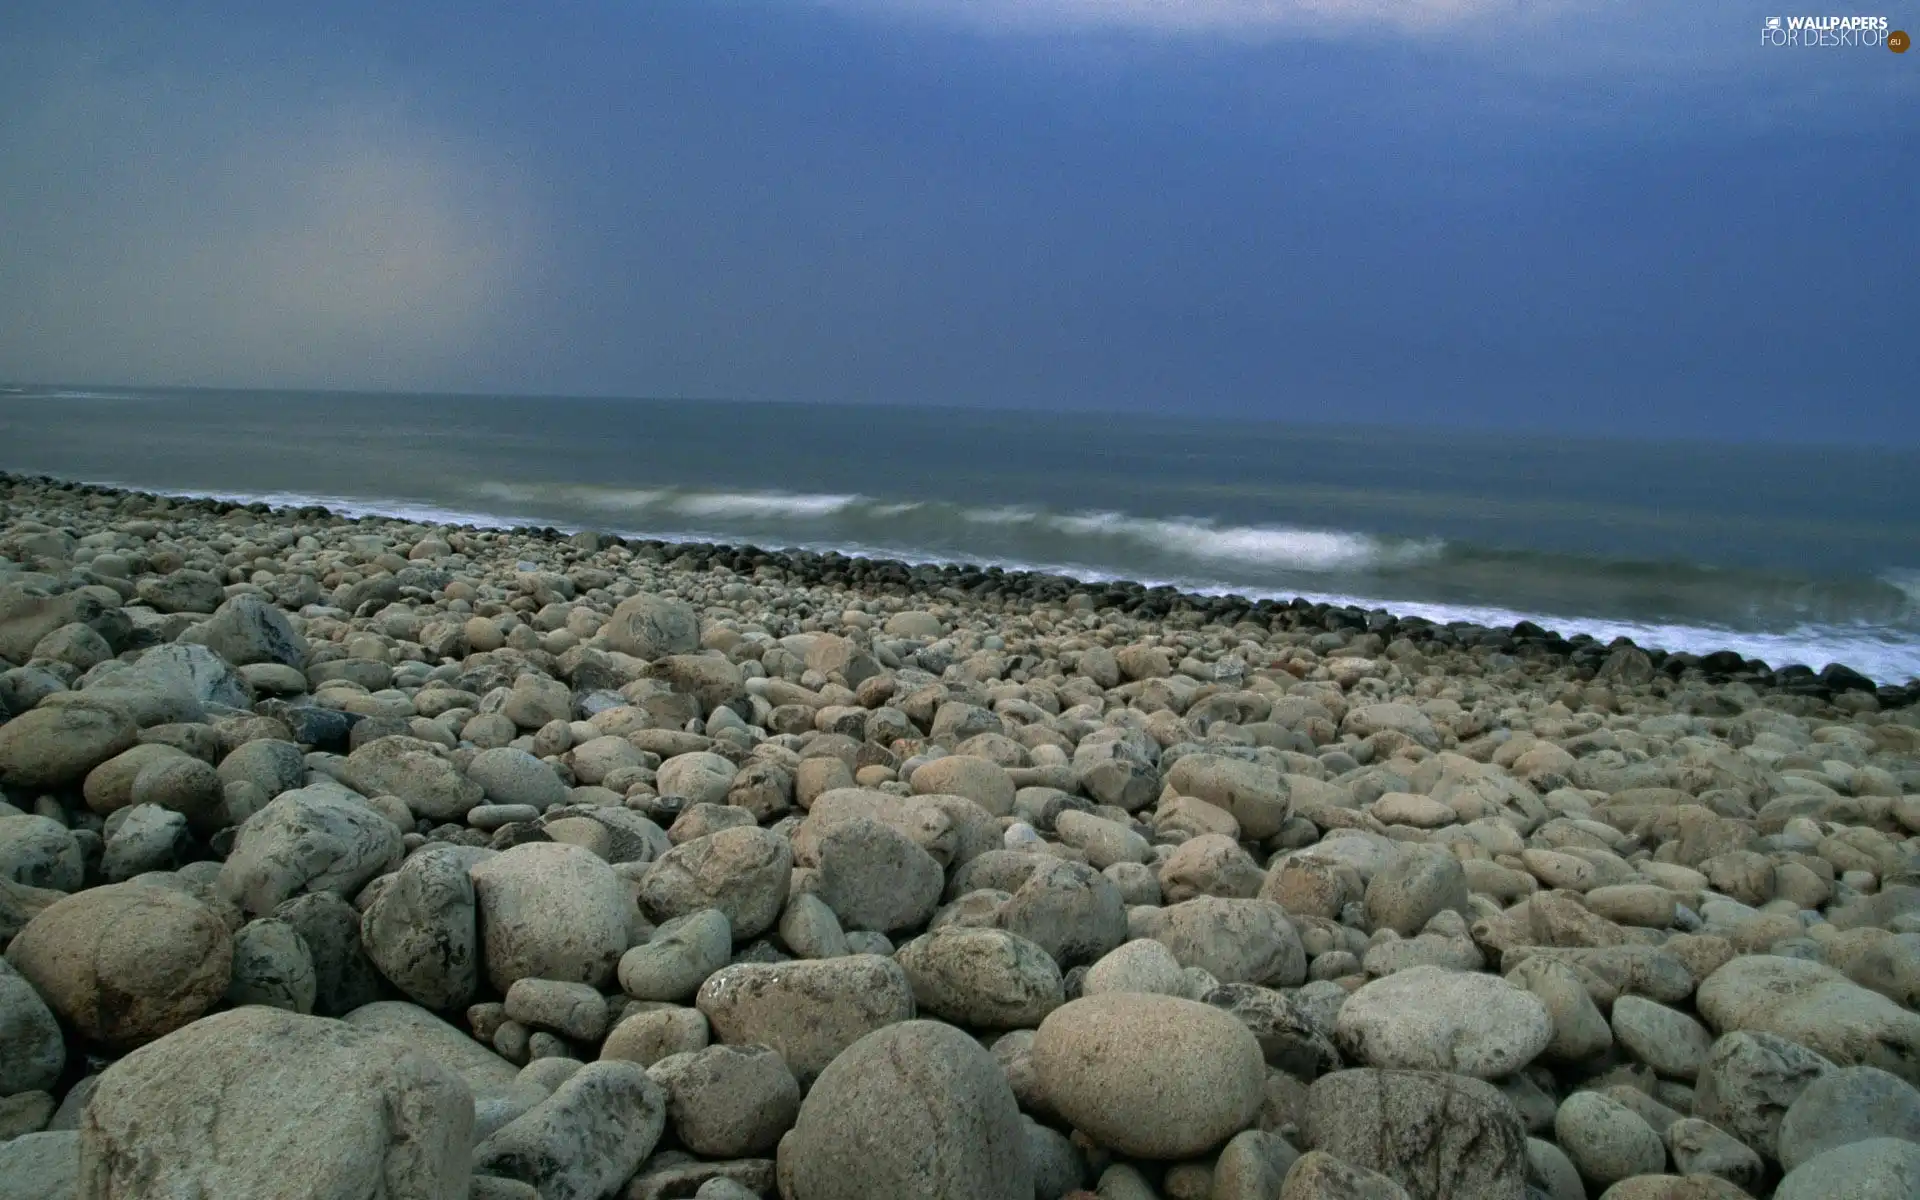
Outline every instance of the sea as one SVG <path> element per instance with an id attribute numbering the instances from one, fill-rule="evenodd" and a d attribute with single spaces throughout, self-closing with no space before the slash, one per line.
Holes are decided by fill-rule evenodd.
<path id="1" fill-rule="evenodd" d="M 1466 429 L 1348 428 L 1202 416 L 693 400 L 378 394 L 11 385 L 0 387 L 0 469 L 143 489 L 461 524 L 554 526 L 656 538 L 823 550 L 920 562 L 964 562 L 1259 598 L 1303 598 L 1494 627 L 1529 619 L 1556 631 L 1697 654 L 1728 648 L 1775 666 L 1844 664 L 1884 684 L 1920 678 L 1920 447 L 1592 439 Z"/>

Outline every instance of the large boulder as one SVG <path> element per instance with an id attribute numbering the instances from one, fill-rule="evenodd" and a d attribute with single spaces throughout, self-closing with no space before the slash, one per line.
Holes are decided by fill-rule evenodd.
<path id="1" fill-rule="evenodd" d="M 700 624 L 695 610 L 686 602 L 649 595 L 639 595 L 620 602 L 598 634 L 610 649 L 642 659 L 653 660 L 677 654 L 690 654 L 699 650 Z"/>
<path id="2" fill-rule="evenodd" d="M 479 983 L 479 947 L 475 891 L 466 860 L 458 852 L 426 846 L 407 860 L 366 907 L 359 927 L 366 952 L 381 974 L 410 998 L 427 1008 L 445 1010 L 463 1007 L 472 1000 Z"/>
<path id="3" fill-rule="evenodd" d="M 1356 1068 L 1324 1076 L 1308 1090 L 1304 1136 L 1312 1149 L 1327 1151 L 1344 1162 L 1389 1176 L 1417 1200 L 1443 1200 L 1471 1196 L 1479 1200 L 1523 1200 L 1527 1187 L 1526 1126 L 1510 1101 L 1489 1083 L 1453 1074 Z"/>
<path id="4" fill-rule="evenodd" d="M 489 983 L 502 994 L 518 979 L 532 977 L 602 986 L 608 982 L 628 944 L 633 903 L 626 886 L 610 865 L 587 849 L 563 843 L 549 842 L 518 845 L 470 868 L 478 907 L 480 936 Z"/>
<path id="5" fill-rule="evenodd" d="M 1836 969 L 1802 959 L 1758 955 L 1733 958 L 1700 984 L 1696 1001 L 1699 1010 L 1716 1032 L 1769 1032 L 1807 1047 L 1835 1064 L 1878 1066 L 1911 1083 L 1920 1083 L 1920 1015 L 1876 992 L 1857 985 Z"/>
<path id="6" fill-rule="evenodd" d="M 358 1031 L 337 1021 L 252 1005 L 203 1019 L 119 1060 L 104 1072 L 81 1118 L 80 1194 L 93 1197 L 285 1195 L 433 1200 L 464 1200 L 471 1186 L 472 1094 L 458 1075 L 399 1045 Z"/>
<path id="7" fill-rule="evenodd" d="M 805 1088 L 845 1049 L 874 1030 L 915 1017 L 914 995 L 904 970 L 892 959 L 870 954 L 857 954 L 838 958 L 766 964 L 743 963 L 725 967 L 708 978 L 697 993 L 696 1006 L 709 1020 L 715 1038 L 724 1045 L 761 1044 L 777 1049 Z"/>
<path id="8" fill-rule="evenodd" d="M 482 785 L 460 774 L 453 764 L 438 754 L 431 743 L 404 736 L 374 738 L 349 754 L 342 773 L 345 782 L 366 796 L 391 795 L 399 797 L 415 815 L 439 822 L 463 820 L 468 812 L 485 798 Z"/>
<path id="9" fill-rule="evenodd" d="M 1026 1136 L 1014 1096 L 994 1057 L 959 1030 L 937 1022 L 909 1021 L 872 1032 L 854 1043 L 823 1071 L 803 1103 L 794 1129 L 782 1146 L 782 1165 L 792 1185 L 792 1200 L 861 1200 L 877 1196 L 918 1197 L 927 1200 L 1030 1200 L 1035 1194 Z"/>
<path id="10" fill-rule="evenodd" d="M 139 730 L 120 709 L 103 705 L 70 704 L 37 708 L 0 725 L 0 786 L 38 791 L 68 786 L 79 782 L 94 768 L 133 746 Z"/>
<path id="11" fill-rule="evenodd" d="M 400 831 L 381 813 L 364 802 L 320 787 L 286 792 L 247 819 L 238 829 L 231 853 L 219 872 L 218 893 L 252 915 L 265 915 L 292 896 L 305 891 L 328 891 L 350 897 L 375 876 L 390 870 L 401 862 L 403 847 Z"/>
<path id="12" fill-rule="evenodd" d="M 113 1050 L 150 1042 L 197 1019 L 223 998 L 230 983 L 234 945 L 227 925 L 213 909 L 184 890 L 163 883 L 136 881 L 90 889 L 64 898 L 34 917 L 7 948 L 6 959 L 66 1022 L 87 1039 Z"/>
<path id="13" fill-rule="evenodd" d="M 1265 1066 L 1259 1043 L 1245 1025 L 1224 1011 L 1183 998 L 1153 994 L 1115 992 L 1079 999 L 1054 1010 L 1041 1024 L 1032 1045 L 1033 1068 L 1049 1106 L 1100 1145 L 1133 1157 L 1172 1160 L 1195 1157 L 1217 1147 L 1252 1123 L 1262 1100 Z"/>
<path id="14" fill-rule="evenodd" d="M 1371 1066 L 1396 1069 L 1445 1071 L 1487 1079 L 1510 1075 L 1533 1061 L 1551 1042 L 1554 1030 L 1546 1005 L 1529 990 L 1496 976 L 1421 964 L 1372 981 L 1353 993 L 1339 1009 L 1335 1033 L 1342 1050 Z"/>

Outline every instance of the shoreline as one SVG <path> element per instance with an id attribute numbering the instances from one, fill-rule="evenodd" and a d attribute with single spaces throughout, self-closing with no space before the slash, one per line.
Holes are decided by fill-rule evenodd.
<path id="1" fill-rule="evenodd" d="M 1183 613 L 1227 625 L 1246 620 L 1281 623 L 1276 630 L 1298 631 L 1319 622 L 1328 631 L 1372 632 L 1389 641 L 1402 636 L 1415 643 L 1504 655 L 1544 653 L 1582 671 L 1597 671 L 1614 650 L 1629 646 L 1644 651 L 1656 672 L 1675 682 L 1745 683 L 1760 691 L 1827 701 L 1850 692 L 1870 694 L 1885 709 L 1920 704 L 1920 678 L 1876 680 L 1846 664 L 1833 663 L 1819 671 L 1799 665 L 1778 668 L 1727 649 L 1700 654 L 1644 645 L 1625 635 L 1604 642 L 1584 632 L 1568 636 L 1527 618 L 1508 628 L 1458 620 L 1444 623 L 1378 606 L 1370 608 L 1304 597 L 1251 599 L 1236 593 L 1219 594 L 1125 580 L 1089 580 L 1063 574 L 965 562 L 917 561 L 827 550 L 765 547 L 673 537 L 640 537 L 543 525 L 453 521 L 385 511 L 353 501 L 350 513 L 325 504 L 285 505 L 213 495 L 182 494 L 0 470 L 0 486 L 35 485 L 83 495 L 158 500 L 218 517 L 239 509 L 272 519 L 404 524 L 526 537 L 553 543 L 590 533 L 604 547 L 620 546 L 667 563 L 683 558 L 737 570 L 771 564 L 803 585 L 844 581 L 878 589 L 921 587 L 959 604 L 1000 603 L 1062 604 L 1077 595 L 1088 598 L 1093 610 L 1158 621 Z"/>

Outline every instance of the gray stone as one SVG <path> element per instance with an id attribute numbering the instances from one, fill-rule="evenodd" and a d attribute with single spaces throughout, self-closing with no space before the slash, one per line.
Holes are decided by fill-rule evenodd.
<path id="1" fill-rule="evenodd" d="M 1339 1012 L 1335 1037 L 1344 1051 L 1373 1066 L 1398 1069 L 1447 1071 L 1489 1079 L 1509 1074 L 1532 1062 L 1551 1042 L 1553 1027 L 1545 1006 L 1534 994 L 1499 977 L 1419 965 L 1367 984 L 1349 998 Z"/>
<path id="2" fill-rule="evenodd" d="M 353 896 L 368 880 L 399 865 L 403 851 L 400 831 L 386 817 L 367 804 L 317 787 L 282 794 L 239 826 L 232 851 L 219 872 L 218 894 L 251 915 L 263 915 L 301 891 L 327 891 Z"/>
<path id="3" fill-rule="evenodd" d="M 617 974 L 623 992 L 636 1000 L 681 1003 L 692 999 L 706 979 L 728 963 L 732 947 L 731 925 L 725 913 L 710 907 L 674 918 L 659 926 L 645 944 L 628 949 L 618 963 Z"/>
<path id="4" fill-rule="evenodd" d="M 1230 1013 L 1255 1035 L 1267 1064 L 1302 1079 L 1311 1079 L 1343 1065 L 1330 1035 L 1318 1026 L 1311 1005 L 1296 991 L 1282 991 L 1249 984 L 1233 983 L 1210 988 L 1199 997 L 1204 1003 Z"/>
<path id="5" fill-rule="evenodd" d="M 472 867 L 470 874 L 476 893 L 480 938 L 488 980 L 497 991 L 504 992 L 517 979 L 530 977 L 580 982 L 599 988 L 607 984 L 628 944 L 633 903 L 625 884 L 608 864 L 586 849 L 562 843 L 522 843 Z"/>
<path id="6" fill-rule="evenodd" d="M 734 941 L 747 941 L 773 927 L 787 899 L 791 881 L 792 855 L 788 842 L 769 831 L 743 826 L 721 830 L 671 849 L 652 865 L 640 887 L 639 903 L 651 920 L 663 921 L 705 909 L 717 909 L 728 917 Z"/>
<path id="7" fill-rule="evenodd" d="M 648 1067 L 675 1055 L 693 1053 L 708 1047 L 712 1031 L 705 1016 L 698 1010 L 648 1002 L 640 1005 L 638 1011 L 631 1011 L 610 1031 L 601 1048 L 600 1058 L 630 1061 Z"/>
<path id="8" fill-rule="evenodd" d="M 638 595 L 627 599 L 616 607 L 599 634 L 610 649 L 642 659 L 653 660 L 676 654 L 690 654 L 699 650 L 700 624 L 696 611 L 685 602 L 648 595 Z"/>
<path id="9" fill-rule="evenodd" d="M 1580 1090 L 1567 1098 L 1560 1106 L 1553 1123 L 1556 1140 L 1585 1178 L 1602 1187 L 1632 1176 L 1657 1173 L 1666 1165 L 1666 1154 L 1660 1135 L 1636 1114 L 1613 1099 L 1596 1092 Z"/>
<path id="10" fill-rule="evenodd" d="M 869 818 L 858 818 L 834 824 L 818 841 L 820 894 L 844 928 L 870 930 L 889 934 L 924 926 L 938 905 L 944 883 L 944 873 L 936 860 L 908 837 L 885 824 Z"/>
<path id="11" fill-rule="evenodd" d="M 762 1044 L 778 1050 L 805 1088 L 838 1054 L 871 1031 L 913 1018 L 915 1010 L 911 986 L 902 968 L 891 959 L 865 953 L 837 959 L 795 961 L 773 964 L 735 964 L 718 971 L 702 985 L 695 1001 L 723 1045 Z"/>
<path id="12" fill-rule="evenodd" d="M 429 845 L 410 856 L 366 907 L 360 919 L 360 940 L 369 959 L 384 977 L 411 999 L 428 1008 L 442 1010 L 458 1009 L 471 1001 L 478 987 L 480 957 L 476 894 L 467 863 L 456 853 Z"/>
<path id="13" fill-rule="evenodd" d="M 1812 1158 L 1786 1175 L 1774 1193 L 1774 1200 L 1909 1200 L 1920 1193 L 1920 1145 L 1894 1138 L 1877 1138 L 1843 1145 Z"/>
<path id="14" fill-rule="evenodd" d="M 0 1142 L 0 1200 L 78 1200 L 79 1135 L 76 1130 L 37 1132 Z"/>
<path id="15" fill-rule="evenodd" d="M 191 838 L 187 818 L 180 813 L 149 803 L 139 803 L 117 812 L 115 816 L 117 823 L 106 842 L 100 870 L 108 882 L 121 882 L 151 871 L 168 871 L 179 865 L 191 850 Z M 182 760 L 203 768 L 196 760 Z"/>
<path id="16" fill-rule="evenodd" d="M 1183 968 L 1200 968 L 1222 983 L 1244 982 L 1279 987 L 1297 986 L 1306 980 L 1306 957 L 1294 924 L 1279 904 L 1263 899 L 1237 899 L 1203 896 L 1152 912 L 1140 931 L 1167 946 Z"/>
<path id="17" fill-rule="evenodd" d="M 461 1030 L 414 1004 L 398 1001 L 379 1001 L 359 1007 L 343 1017 L 344 1023 L 371 1036 L 387 1040 L 431 1060 L 462 1078 L 477 1101 L 518 1089 L 516 1068 Z"/>
<path id="18" fill-rule="evenodd" d="M 1244 836 L 1251 840 L 1263 840 L 1277 834 L 1291 812 L 1287 782 L 1277 769 L 1209 753 L 1185 754 L 1168 772 L 1167 783 L 1177 794 L 1195 797 L 1230 813 L 1237 821 Z"/>
<path id="19" fill-rule="evenodd" d="M 310 652 L 307 639 L 296 632 L 279 608 L 253 595 L 243 594 L 224 600 L 208 620 L 182 633 L 180 640 L 204 645 L 234 666 L 268 663 L 303 669 Z"/>
<path id="20" fill-rule="evenodd" d="M 1784 1114 L 1810 1084 L 1834 1069 L 1833 1065 L 1811 1050 L 1773 1034 L 1740 1032 L 1721 1037 L 1711 1048 L 1696 1081 L 1694 1115 L 1709 1121 L 1770 1158 L 1777 1158 L 1778 1131 Z"/>
<path id="21" fill-rule="evenodd" d="M 612 1193 L 636 1173 L 658 1143 L 665 1127 L 666 1092 L 639 1064 L 604 1060 L 583 1066 L 545 1100 L 480 1143 L 472 1152 L 476 1172 L 516 1179 L 536 1187 L 544 1200 L 597 1200 Z"/>
<path id="22" fill-rule="evenodd" d="M 933 931 L 900 947 L 894 959 L 907 974 L 919 1010 L 957 1024 L 980 1029 L 1033 1028 L 1064 1001 L 1061 973 L 1055 961 L 1039 946 L 1005 930 L 955 927 Z"/>
<path id="23" fill-rule="evenodd" d="M 157 806 L 181 815 L 195 832 L 205 837 L 226 826 L 243 822 L 251 811 L 234 820 L 227 798 L 223 780 L 214 768 L 196 758 L 181 755 L 163 758 L 143 766 L 133 780 L 128 797 L 131 806 Z M 261 790 L 261 795 L 269 799 L 280 793 Z"/>
<path id="24" fill-rule="evenodd" d="M 568 802 L 568 790 L 552 767 L 523 750 L 507 747 L 482 750 L 467 767 L 467 778 L 480 786 L 487 800 L 497 805 L 526 805 L 540 811 Z"/>
<path id="25" fill-rule="evenodd" d="M 462 1079 L 424 1057 L 335 1021 L 251 1006 L 204 1019 L 122 1059 L 106 1070 L 83 1116 L 79 1155 L 80 1193 L 89 1196 L 261 1196 L 281 1193 L 296 1179 L 300 1195 L 459 1199 L 468 1195 L 472 1096 Z"/>
<path id="26" fill-rule="evenodd" d="M 1920 1016 L 1882 995 L 1855 984 L 1833 968 L 1800 959 L 1757 955 L 1735 958 L 1701 982 L 1696 1000 L 1701 1013 L 1719 1032 L 1747 1031 L 1772 1033 L 1801 1044 L 1838 1065 L 1878 1065 L 1912 1083 L 1920 1082 Z"/>
<path id="27" fill-rule="evenodd" d="M 1442 910 L 1470 914 L 1469 891 L 1463 866 L 1450 854 L 1423 849 L 1411 849 L 1402 852 L 1373 874 L 1366 887 L 1365 904 L 1368 918 L 1375 928 L 1390 928 L 1404 937 L 1418 933 Z"/>
<path id="28" fill-rule="evenodd" d="M 591 1043 L 599 1041 L 607 1031 L 608 1009 L 606 1001 L 597 990 L 583 983 L 529 978 L 522 978 L 512 983 L 505 995 L 506 1014 L 510 1019 L 532 1027 L 549 1030 L 578 1042 Z"/>
<path id="29" fill-rule="evenodd" d="M 1873 1067 L 1848 1067 L 1826 1073 L 1808 1084 L 1790 1105 L 1780 1122 L 1778 1133 L 1778 1157 L 1783 1170 L 1791 1171 L 1833 1148 L 1874 1138 L 1897 1138 L 1920 1143 L 1920 1090 L 1887 1072 Z"/>
<path id="30" fill-rule="evenodd" d="M 797 1117 L 801 1102 L 800 1086 L 780 1055 L 766 1046 L 719 1046 L 661 1059 L 649 1071 L 666 1088 L 668 1124 L 684 1147 L 707 1158 L 736 1159 L 770 1154 Z"/>
<path id="31" fill-rule="evenodd" d="M 1083 863 L 1047 862 L 1027 876 L 998 911 L 996 921 L 1000 927 L 1034 942 L 1051 954 L 1063 970 L 1095 961 L 1128 939 L 1127 915 L 1119 893 L 1110 880 Z"/>
<path id="32" fill-rule="evenodd" d="M 299 933 L 312 958 L 315 970 L 316 992 L 313 1009 L 314 1015 L 340 1017 L 379 999 L 382 988 L 379 974 L 363 946 L 361 934 L 362 914 L 338 894 L 324 892 L 299 895 L 275 908 L 273 915 L 289 923 Z"/>
<path id="33" fill-rule="evenodd" d="M 991 1056 L 957 1029 L 934 1022 L 910 1021 L 876 1031 L 858 1040 L 823 1071 L 801 1107 L 796 1127 L 782 1148 L 782 1167 L 792 1181 L 791 1200 L 859 1200 L 879 1196 L 921 1197 L 927 1200 L 1029 1200 L 1036 1195 L 1025 1133 L 1013 1095 Z"/>
<path id="34" fill-rule="evenodd" d="M 230 1005 L 265 1005 L 300 1014 L 312 1013 L 317 989 L 315 969 L 311 953 L 295 928 L 283 920 L 267 917 L 250 921 L 234 934 L 232 977 L 225 996 Z"/>
<path id="35" fill-rule="evenodd" d="M 1314 1082 L 1307 1096 L 1306 1139 L 1311 1148 L 1327 1151 L 1348 1164 L 1385 1173 L 1417 1200 L 1442 1200 L 1470 1196 L 1487 1200 L 1523 1200 L 1526 1184 L 1526 1135 L 1521 1119 L 1510 1103 L 1491 1084 L 1461 1076 L 1441 1073 L 1360 1069 L 1334 1073 Z"/>
<path id="36" fill-rule="evenodd" d="M 1697 1021 L 1683 1013 L 1638 996 L 1624 995 L 1615 1000 L 1612 1013 L 1612 1029 L 1619 1044 L 1638 1061 L 1645 1063 L 1663 1076 L 1689 1080 L 1695 1078 L 1713 1042 L 1712 1034 Z"/>
<path id="37" fill-rule="evenodd" d="M 54 1015 L 28 981 L 4 960 L 0 958 L 0 1097 L 51 1089 L 61 1076 L 66 1060 L 64 1039 Z"/>
<path id="38" fill-rule="evenodd" d="M 40 815 L 0 815 L 0 877 L 33 888 L 72 892 L 83 887 L 85 863 L 81 847 L 70 830 L 59 822 Z"/>
<path id="39" fill-rule="evenodd" d="M 1711 1175 L 1725 1179 L 1748 1192 L 1759 1192 L 1766 1175 L 1766 1164 L 1756 1152 L 1729 1134 L 1708 1122 L 1693 1116 L 1668 1123 L 1663 1136 L 1674 1166 L 1684 1175 Z"/>
<path id="40" fill-rule="evenodd" d="M 237 747 L 222 759 L 217 770 L 217 777 L 222 784 L 244 781 L 254 783 L 269 800 L 302 785 L 305 779 L 306 768 L 302 751 L 296 743 L 260 738 Z"/>
<path id="41" fill-rule="evenodd" d="M 429 743 L 411 737 L 391 736 L 377 738 L 358 747 L 347 757 L 341 774 L 345 782 L 364 795 L 397 795 L 415 815 L 439 822 L 462 820 L 483 798 L 482 785 L 465 777 Z"/>
<path id="42" fill-rule="evenodd" d="M 1391 1178 L 1379 1172 L 1349 1164 L 1323 1151 L 1313 1150 L 1300 1157 L 1289 1171 L 1277 1193 L 1279 1200 L 1408 1200 L 1409 1193 Z"/>

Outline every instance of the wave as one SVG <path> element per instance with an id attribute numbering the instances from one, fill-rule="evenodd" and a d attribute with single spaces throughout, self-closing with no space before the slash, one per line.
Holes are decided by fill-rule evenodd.
<path id="1" fill-rule="evenodd" d="M 982 507 L 832 493 L 493 483 L 455 486 L 442 498 L 203 491 L 213 498 L 286 507 L 321 505 L 345 517 L 387 516 L 423 525 L 550 526 L 571 531 L 586 528 L 672 542 L 727 542 L 934 564 L 953 563 L 1068 576 L 1091 584 L 1127 580 L 1203 594 L 1312 601 L 1499 628 L 1530 620 L 1570 636 L 1584 632 L 1605 642 L 1624 635 L 1642 646 L 1697 653 L 1729 649 L 1776 666 L 1845 664 L 1879 681 L 1920 678 L 1920 571 L 1900 567 L 1860 580 L 1811 580 L 1676 563 L 1618 561 L 1492 549 L 1431 539 L 1398 539 L 1357 531 L 1229 524 L 1195 517 L 1147 517 L 1112 511 L 1056 512 L 1033 506 Z"/>

